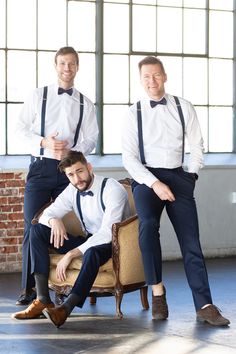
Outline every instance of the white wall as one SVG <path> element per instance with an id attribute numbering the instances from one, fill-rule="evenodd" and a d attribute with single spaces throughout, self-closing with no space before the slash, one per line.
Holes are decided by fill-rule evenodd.
<path id="1" fill-rule="evenodd" d="M 220 167 L 210 166 L 202 169 L 199 176 L 196 186 L 195 195 L 198 211 L 199 218 L 200 236 L 203 252 L 206 257 L 229 256 L 236 255 L 236 204 L 232 204 L 232 192 L 236 192 L 236 166 Z M 161 224 L 161 239 L 163 255 L 163 259 L 175 259 L 181 257 L 177 240 L 171 224 L 165 212 L 164 211 Z M 128 176 L 127 172 L 122 168 L 95 168 L 95 173 L 106 176 L 120 179 Z"/>

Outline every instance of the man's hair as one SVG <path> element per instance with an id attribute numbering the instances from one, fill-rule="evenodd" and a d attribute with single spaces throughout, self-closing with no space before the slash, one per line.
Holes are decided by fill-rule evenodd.
<path id="1" fill-rule="evenodd" d="M 164 66 L 162 62 L 159 58 L 152 56 L 148 56 L 146 57 L 140 61 L 138 65 L 140 73 L 141 71 L 141 69 L 143 65 L 156 65 L 156 64 L 160 66 L 163 73 L 165 74 L 165 71 Z"/>
<path id="2" fill-rule="evenodd" d="M 66 46 L 68 47 L 63 47 L 58 50 L 55 55 L 55 64 L 57 64 L 57 57 L 60 55 L 73 54 L 75 56 L 76 60 L 76 64 L 79 65 L 79 56 L 78 54 L 73 47 Z"/>
<path id="3" fill-rule="evenodd" d="M 66 168 L 71 166 L 78 162 L 83 163 L 81 164 L 86 165 L 87 163 L 87 161 L 82 152 L 81 152 L 70 150 L 67 154 L 60 162 L 58 166 L 58 167 L 60 171 L 61 172 L 65 171 Z"/>

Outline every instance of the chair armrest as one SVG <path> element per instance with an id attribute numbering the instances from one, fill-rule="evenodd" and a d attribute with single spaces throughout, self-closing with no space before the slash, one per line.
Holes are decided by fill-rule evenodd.
<path id="1" fill-rule="evenodd" d="M 112 239 L 113 265 L 115 273 L 121 284 L 132 284 L 141 282 L 145 282 L 145 279 L 141 252 L 139 246 L 139 221 L 137 215 L 135 215 L 121 222 L 113 224 L 112 231 Z"/>

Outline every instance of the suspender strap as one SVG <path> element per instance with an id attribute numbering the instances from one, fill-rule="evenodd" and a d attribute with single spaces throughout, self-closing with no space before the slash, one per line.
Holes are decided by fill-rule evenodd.
<path id="1" fill-rule="evenodd" d="M 46 108 L 47 96 L 48 88 L 46 85 L 43 90 L 43 99 L 42 103 L 41 118 L 41 136 L 44 137 L 45 135 L 45 122 Z M 40 148 L 40 155 L 44 155 L 44 149 L 42 148 Z"/>
<path id="2" fill-rule="evenodd" d="M 144 152 L 143 136 L 142 127 L 142 118 L 141 105 L 140 101 L 138 102 L 137 103 L 137 112 L 138 132 L 138 136 L 139 146 L 140 158 L 143 165 L 145 165 L 146 164 Z M 175 100 L 179 115 L 181 122 L 183 134 L 182 149 L 182 165 L 184 161 L 185 143 L 185 123 L 183 114 L 182 110 L 178 97 L 174 96 L 173 96 Z"/>
<path id="3" fill-rule="evenodd" d="M 137 103 L 137 114 L 138 130 L 138 134 L 139 148 L 140 158 L 143 165 L 145 165 L 146 164 L 144 152 L 143 136 L 142 125 L 142 119 L 141 104 L 139 100 Z"/>
<path id="4" fill-rule="evenodd" d="M 173 96 L 175 100 L 179 115 L 181 121 L 183 134 L 182 149 L 182 165 L 184 161 L 185 145 L 185 123 L 183 114 L 182 110 L 178 97 L 174 96 Z"/>
<path id="5" fill-rule="evenodd" d="M 76 130 L 74 138 L 74 143 L 72 147 L 73 149 L 77 143 L 78 138 L 80 129 L 82 123 L 84 107 L 84 98 L 82 94 L 80 92 L 80 115 Z"/>
<path id="6" fill-rule="evenodd" d="M 105 211 L 105 205 L 103 201 L 103 191 L 107 182 L 108 178 L 104 178 L 102 182 L 101 189 L 100 200 L 103 211 Z"/>
<path id="7" fill-rule="evenodd" d="M 85 224 L 83 218 L 83 216 L 81 208 L 80 195 L 79 191 L 77 191 L 77 195 L 76 198 L 77 202 L 77 206 L 80 218 L 84 228 L 86 230 Z M 104 178 L 102 182 L 100 196 L 100 200 L 103 211 L 105 211 L 105 205 L 103 201 L 103 192 L 108 179 L 109 178 Z"/>

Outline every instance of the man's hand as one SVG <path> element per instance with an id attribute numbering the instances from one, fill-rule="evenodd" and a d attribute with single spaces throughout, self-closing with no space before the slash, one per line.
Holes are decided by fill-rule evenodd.
<path id="1" fill-rule="evenodd" d="M 153 182 L 155 183 L 151 186 L 154 191 L 161 200 L 167 200 L 171 202 L 173 202 L 175 200 L 175 196 L 174 195 L 170 189 L 169 186 L 158 180 L 159 181 Z"/>
<path id="2" fill-rule="evenodd" d="M 65 281 L 66 279 L 66 271 L 69 265 L 73 259 L 83 254 L 81 252 L 78 248 L 76 248 L 66 253 L 62 259 L 58 262 L 56 270 L 56 275 L 57 279 L 61 281 Z"/>
<path id="3" fill-rule="evenodd" d="M 46 149 L 51 150 L 52 153 L 54 158 L 58 160 L 61 160 L 65 155 L 68 150 L 66 147 L 68 144 L 69 143 L 65 140 L 59 140 L 55 138 L 58 136 L 58 133 L 54 133 L 42 139 L 41 143 L 41 147 Z"/>
<path id="4" fill-rule="evenodd" d="M 51 232 L 50 243 L 54 245 L 55 248 L 59 248 L 59 247 L 63 246 L 65 238 L 67 241 L 68 239 L 68 238 L 65 227 L 61 219 L 60 219 L 53 218 L 49 220 L 49 223 L 51 227 Z"/>

